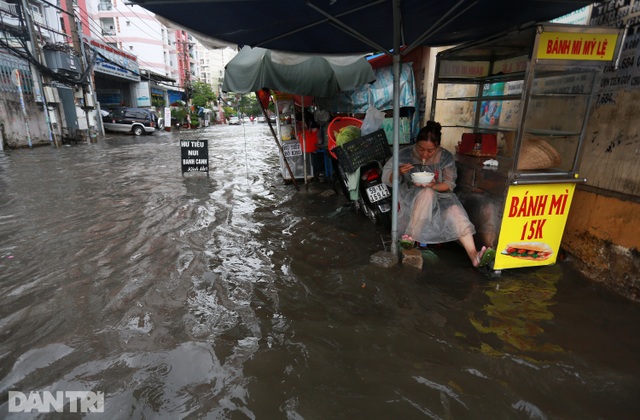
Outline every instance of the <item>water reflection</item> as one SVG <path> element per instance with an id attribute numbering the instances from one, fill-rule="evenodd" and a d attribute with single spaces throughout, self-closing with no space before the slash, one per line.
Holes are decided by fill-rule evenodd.
<path id="1" fill-rule="evenodd" d="M 369 264 L 370 255 L 381 249 L 385 233 L 375 229 L 366 218 L 343 207 L 343 196 L 327 194 L 329 184 L 312 183 L 299 191 L 283 182 L 275 145 L 266 125 L 215 127 L 202 132 L 141 137 L 115 136 L 94 145 L 0 152 L 0 417 L 7 416 L 8 390 L 88 390 L 105 392 L 105 418 L 632 418 L 639 411 L 639 307 L 596 290 L 566 263 L 535 270 L 517 270 L 491 280 L 472 268 L 457 244 L 434 247 L 422 272 L 401 266 L 385 270 Z M 211 176 L 181 176 L 179 138 L 209 138 Z"/>
<path id="2" fill-rule="evenodd" d="M 508 278 L 497 283 L 495 289 L 484 290 L 491 303 L 484 306 L 485 313 L 481 321 L 480 316 L 473 315 L 469 318 L 473 326 L 482 334 L 493 335 L 501 342 L 493 345 L 484 340 L 481 345 L 481 351 L 489 355 L 500 356 L 507 353 L 527 354 L 531 352 L 544 354 L 563 351 L 562 347 L 539 338 L 544 332 L 544 325 L 553 319 L 553 313 L 549 307 L 554 305 L 553 298 L 556 292 L 556 284 L 562 275 L 559 267 L 555 266 L 532 271 L 525 279 L 519 278 Z"/>

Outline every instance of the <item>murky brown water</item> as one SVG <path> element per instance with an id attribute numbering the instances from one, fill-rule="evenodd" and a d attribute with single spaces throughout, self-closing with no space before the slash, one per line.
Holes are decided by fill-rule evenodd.
<path id="1" fill-rule="evenodd" d="M 401 266 L 386 270 L 369 265 L 369 256 L 382 248 L 381 234 L 362 216 L 343 209 L 344 197 L 323 194 L 330 185 L 315 182 L 298 192 L 282 181 L 275 143 L 265 125 L 213 127 L 202 133 L 183 133 L 182 139 L 209 138 L 211 177 L 181 177 L 178 137 L 164 133 L 151 137 L 113 136 L 97 144 L 0 152 L 0 417 L 8 417 L 8 392 L 88 390 L 105 394 L 104 414 L 88 415 L 107 419 L 170 418 L 288 419 L 495 418 L 588 418 L 631 419 L 640 413 L 640 307 L 599 291 L 574 271 L 569 261 L 541 269 L 504 271 L 500 279 L 488 279 L 473 269 L 457 244 L 434 249 L 435 256 L 420 273 Z"/>

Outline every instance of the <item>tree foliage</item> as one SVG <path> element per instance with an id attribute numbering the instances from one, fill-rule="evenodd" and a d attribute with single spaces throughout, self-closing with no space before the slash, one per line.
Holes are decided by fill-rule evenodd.
<path id="1" fill-rule="evenodd" d="M 216 101 L 216 96 L 212 89 L 211 85 L 200 81 L 195 81 L 192 85 L 192 102 L 194 106 L 199 107 L 209 108 L 211 103 Z"/>
<path id="2" fill-rule="evenodd" d="M 258 116 L 263 114 L 261 106 L 254 92 L 246 94 L 237 94 L 229 93 L 226 100 L 227 105 L 223 107 L 225 114 L 229 116 L 239 114 L 238 116 Z M 275 108 L 272 102 L 270 103 L 268 109 L 275 113 Z"/>

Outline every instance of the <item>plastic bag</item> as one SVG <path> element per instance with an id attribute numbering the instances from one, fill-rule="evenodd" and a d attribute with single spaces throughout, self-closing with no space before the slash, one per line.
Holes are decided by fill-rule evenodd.
<path id="1" fill-rule="evenodd" d="M 367 111 L 361 128 L 361 135 L 363 136 L 371 133 L 380 129 L 385 117 L 385 112 L 381 111 L 374 107 L 370 107 Z"/>

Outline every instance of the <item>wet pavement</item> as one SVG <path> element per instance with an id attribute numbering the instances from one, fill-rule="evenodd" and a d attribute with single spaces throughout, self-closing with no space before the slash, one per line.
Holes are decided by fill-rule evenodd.
<path id="1" fill-rule="evenodd" d="M 266 124 L 215 126 L 205 130 L 140 137 L 113 135 L 98 143 L 0 152 L 0 418 L 33 418 L 37 414 L 9 414 L 8 391 L 88 391 L 104 393 L 104 413 L 87 414 L 88 418 L 368 419 L 413 418 L 631 419 L 640 413 L 640 306 L 603 292 L 575 271 L 569 259 L 550 267 L 506 271 L 493 279 L 472 268 L 463 250 L 456 243 L 433 248 L 433 255 L 421 271 L 401 266 L 385 270 L 369 264 L 370 255 L 383 248 L 387 234 L 344 206 L 345 198 L 331 193 L 330 183 L 312 182 L 298 191 L 282 179 L 277 149 Z M 179 139 L 209 139 L 211 176 L 181 176 Z M 80 417 L 67 406 L 59 417 Z"/>

